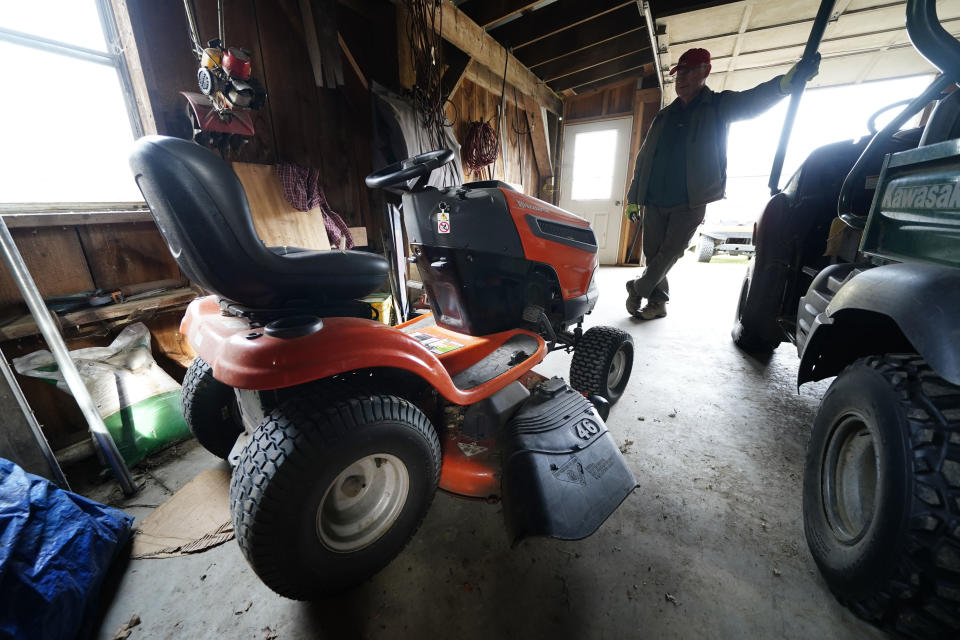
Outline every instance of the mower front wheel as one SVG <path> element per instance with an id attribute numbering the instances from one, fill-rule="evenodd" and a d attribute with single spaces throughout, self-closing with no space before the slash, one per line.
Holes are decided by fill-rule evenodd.
<path id="1" fill-rule="evenodd" d="M 226 459 L 243 429 L 236 406 L 236 399 L 234 389 L 214 379 L 211 366 L 198 356 L 191 364 L 184 377 L 181 393 L 181 409 L 188 427 L 191 432 L 203 447 L 218 457 Z"/>
<path id="2" fill-rule="evenodd" d="M 246 446 L 233 473 L 230 492 L 233 523 L 242 552 L 262 581 L 280 595 L 297 600 L 315 599 L 349 589 L 374 575 L 394 558 L 414 535 L 427 511 L 437 487 L 441 463 L 439 438 L 426 416 L 410 402 L 390 395 L 359 395 L 344 399 L 335 395 L 303 391 L 270 412 Z"/>
<path id="3" fill-rule="evenodd" d="M 600 326 L 592 328 L 582 335 L 576 346 L 570 367 L 570 383 L 573 388 L 589 397 L 594 394 L 602 397 L 612 406 L 620 399 L 629 380 L 632 370 L 634 351 L 632 337 L 626 332 L 613 327 Z"/>

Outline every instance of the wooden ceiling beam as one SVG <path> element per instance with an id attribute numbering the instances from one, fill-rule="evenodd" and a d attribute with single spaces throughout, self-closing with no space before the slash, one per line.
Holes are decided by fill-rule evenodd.
<path id="1" fill-rule="evenodd" d="M 638 41 L 649 42 L 642 17 L 636 9 L 636 5 L 632 4 L 573 28 L 540 40 L 532 45 L 524 47 L 514 52 L 517 58 L 524 64 L 531 68 L 562 56 L 618 38 L 633 31 Z M 642 33 L 637 29 L 643 29 Z"/>
<path id="2" fill-rule="evenodd" d="M 507 83 L 514 86 L 521 92 L 532 97 L 540 104 L 555 114 L 562 114 L 562 100 L 544 83 L 516 58 L 508 53 L 505 48 L 452 3 L 443 1 L 440 5 L 442 17 L 436 21 L 435 27 L 446 41 L 458 48 L 472 59 L 468 69 L 476 63 L 501 77 L 504 72 L 505 62 L 507 70 Z M 403 6 L 400 0 L 392 0 L 399 6 Z"/>
<path id="3" fill-rule="evenodd" d="M 636 80 L 644 77 L 648 75 L 653 75 L 652 65 L 642 67 L 644 68 L 630 70 L 577 87 L 573 90 L 566 90 L 572 92 L 572 95 L 582 96 L 592 92 L 602 90 L 630 78 Z M 652 89 L 646 89 L 642 91 L 648 91 L 655 90 L 659 95 L 659 89 L 655 87 Z"/>
<path id="4" fill-rule="evenodd" d="M 538 76 L 549 82 L 556 79 L 618 58 L 623 56 L 645 50 L 650 50 L 649 40 L 638 36 L 636 31 L 630 33 L 558 58 L 532 69 Z"/>
<path id="5" fill-rule="evenodd" d="M 614 76 L 624 72 L 642 67 L 650 61 L 650 56 L 645 51 L 628 55 L 558 79 L 550 83 L 551 88 L 558 92 L 568 89 L 595 82 L 599 80 Z"/>
<path id="6" fill-rule="evenodd" d="M 516 49 L 590 21 L 610 12 L 627 6 L 632 7 L 633 13 L 638 14 L 636 0 L 593 0 L 588 2 L 583 0 L 558 0 L 554 3 L 529 13 L 504 25 L 491 30 L 490 34 L 498 41 Z"/>
<path id="7" fill-rule="evenodd" d="M 480 26 L 485 28 L 502 20 L 522 12 L 537 4 L 540 0 L 486 0 L 479 2 L 472 2 L 464 4 L 462 11 Z"/>

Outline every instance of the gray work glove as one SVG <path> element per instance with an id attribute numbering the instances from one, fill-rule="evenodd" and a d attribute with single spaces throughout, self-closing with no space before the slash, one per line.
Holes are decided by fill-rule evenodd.
<path id="1" fill-rule="evenodd" d="M 817 52 L 812 60 L 809 64 L 804 64 L 802 60 L 795 63 L 781 79 L 780 84 L 780 89 L 783 94 L 791 93 L 794 83 L 806 83 L 818 74 L 821 55 Z"/>

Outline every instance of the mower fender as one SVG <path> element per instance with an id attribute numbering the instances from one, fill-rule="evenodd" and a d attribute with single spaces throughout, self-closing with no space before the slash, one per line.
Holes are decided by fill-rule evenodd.
<path id="1" fill-rule="evenodd" d="M 855 275 L 843 284 L 826 307 L 813 321 L 801 351 L 798 384 L 826 378 L 837 374 L 850 363 L 863 356 L 887 353 L 917 352 L 937 374 L 952 384 L 960 384 L 960 274 L 956 268 L 932 264 L 902 263 L 869 268 Z"/>
<path id="2" fill-rule="evenodd" d="M 589 401 L 557 377 L 541 384 L 508 423 L 502 435 L 501 447 L 503 466 L 501 489 L 506 525 L 514 543 L 528 536 L 545 536 L 575 541 L 592 534 L 636 487 L 636 481 L 598 412 Z"/>
<path id="3" fill-rule="evenodd" d="M 253 390 L 272 390 L 303 384 L 352 371 L 376 367 L 401 369 L 415 374 L 453 401 L 463 402 L 463 392 L 456 388 L 448 372 L 435 356 L 418 341 L 402 332 L 376 321 L 357 318 L 324 318 L 322 328 L 312 334 L 291 339 L 274 337 L 265 334 L 263 329 L 251 329 L 244 319 L 221 315 L 216 300 L 211 296 L 195 300 L 189 306 L 181 325 L 181 331 L 199 356 L 209 363 L 217 380 L 234 388 Z"/>

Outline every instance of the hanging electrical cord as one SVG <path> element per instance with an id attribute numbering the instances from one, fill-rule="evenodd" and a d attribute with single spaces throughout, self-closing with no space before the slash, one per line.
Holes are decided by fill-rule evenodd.
<path id="1" fill-rule="evenodd" d="M 499 153 L 500 146 L 497 134 L 491 126 L 489 121 L 476 121 L 470 123 L 462 148 L 462 158 L 464 165 L 472 174 L 479 176 L 484 168 L 494 163 Z"/>
<path id="2" fill-rule="evenodd" d="M 442 13 L 440 0 L 406 0 L 410 18 L 407 35 L 411 53 L 416 79 L 412 92 L 416 114 L 427 135 L 427 147 L 435 149 L 447 148 L 445 128 L 455 124 L 447 119 L 445 106 L 448 101 L 442 92 L 442 78 L 444 66 L 442 56 Z"/>
<path id="3" fill-rule="evenodd" d="M 517 88 L 514 85 L 514 95 L 515 113 L 514 122 L 512 126 L 513 130 L 517 135 L 517 144 L 518 160 L 520 180 L 520 185 L 523 186 L 523 152 L 522 137 L 527 136 L 531 134 L 531 130 L 529 126 L 525 127 L 521 130 L 519 127 L 521 119 Z"/>
<path id="4" fill-rule="evenodd" d="M 498 119 L 497 130 L 497 136 L 501 150 L 505 149 L 504 133 L 502 125 L 505 111 L 505 94 L 507 74 L 507 70 L 510 54 L 506 45 L 503 45 L 505 59 L 500 98 L 497 114 Z M 506 154 L 501 152 L 501 160 L 505 182 L 507 178 L 506 163 Z"/>
<path id="5" fill-rule="evenodd" d="M 496 113 L 488 121 L 475 121 L 471 122 L 462 147 L 462 158 L 465 166 L 474 176 L 480 176 L 483 169 L 495 163 L 503 145 L 503 122 L 507 69 L 509 58 L 509 51 L 504 47 L 505 59 L 500 98 Z M 497 117 L 497 127 L 495 131 L 490 123 L 493 117 Z M 506 166 L 504 157 L 503 171 L 504 179 L 506 179 Z M 491 167 L 491 178 L 493 172 Z"/>

